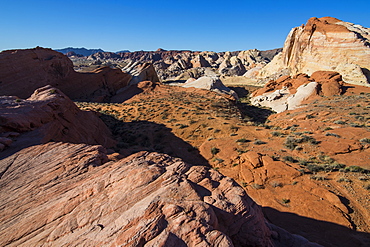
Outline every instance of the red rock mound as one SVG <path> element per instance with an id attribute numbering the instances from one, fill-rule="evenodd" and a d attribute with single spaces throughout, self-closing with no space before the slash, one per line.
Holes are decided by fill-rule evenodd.
<path id="1" fill-rule="evenodd" d="M 118 69 L 105 68 L 101 68 L 91 73 L 79 73 L 74 71 L 72 62 L 64 55 L 58 52 L 48 49 L 38 47 L 33 49 L 4 51 L 0 53 L 0 95 L 13 95 L 22 98 L 28 98 L 36 89 L 47 85 L 51 85 L 60 89 L 69 97 L 73 99 L 95 101 L 102 101 L 111 96 L 119 89 L 126 86 L 131 79 L 131 75 L 125 73 Z"/>
<path id="2" fill-rule="evenodd" d="M 143 152 L 138 153 L 119 161 L 109 162 L 104 150 L 101 146 L 90 146 L 83 144 L 49 143 L 42 145 L 30 147 L 0 162 L 0 168 L 3 175 L 0 181 L 1 190 L 0 195 L 0 219 L 2 223 L 0 227 L 0 245 L 27 246 L 51 245 L 52 246 L 190 246 L 194 245 L 207 246 L 316 246 L 304 239 L 290 234 L 266 222 L 259 206 L 248 197 L 245 191 L 232 180 L 209 168 L 202 166 L 191 166 L 178 159 L 163 154 Z"/>
<path id="3" fill-rule="evenodd" d="M 268 92 L 272 92 L 280 89 L 287 88 L 291 93 L 295 93 L 298 87 L 307 84 L 311 82 L 318 82 L 317 91 L 317 95 L 329 96 L 338 95 L 342 94 L 344 82 L 342 80 L 342 76 L 338 72 L 330 71 L 317 71 L 312 74 L 311 77 L 306 74 L 298 74 L 294 76 L 283 76 L 279 78 L 275 81 L 272 80 L 266 83 L 264 87 L 260 89 L 255 91 L 252 95 L 252 97 L 258 96 Z"/>
<path id="4" fill-rule="evenodd" d="M 99 144 L 109 147 L 115 143 L 110 137 L 110 132 L 103 122 L 92 112 L 82 111 L 65 95 L 59 90 L 50 86 L 46 86 L 37 90 L 26 100 L 22 100 L 13 96 L 4 96 L 0 97 L 0 134 L 1 138 L 0 141 L 3 145 L 0 151 L 6 149 L 0 153 L 1 158 L 20 149 L 27 146 L 44 143 L 51 141 L 58 141 L 76 143 Z"/>

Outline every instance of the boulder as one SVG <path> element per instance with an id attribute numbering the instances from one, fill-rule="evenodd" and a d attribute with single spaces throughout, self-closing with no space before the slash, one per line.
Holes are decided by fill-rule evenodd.
<path id="1" fill-rule="evenodd" d="M 236 101 L 238 98 L 237 94 L 232 90 L 225 86 L 222 82 L 218 77 L 212 77 L 204 76 L 194 81 L 195 80 L 193 80 L 183 84 L 182 87 L 188 88 L 189 87 L 200 88 L 209 90 L 214 91 L 218 93 L 225 94 L 232 96 Z"/>

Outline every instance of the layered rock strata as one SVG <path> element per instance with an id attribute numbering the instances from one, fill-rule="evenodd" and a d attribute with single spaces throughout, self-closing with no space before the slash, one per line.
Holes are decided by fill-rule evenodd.
<path id="1" fill-rule="evenodd" d="M 1 161 L 0 165 L 3 175 L 0 181 L 1 190 L 0 235 L 0 246 L 36 246 L 40 245 L 59 246 L 187 246 L 195 245 L 210 246 L 317 246 L 300 237 L 292 235 L 266 222 L 260 209 L 234 181 L 209 168 L 202 166 L 191 166 L 178 159 L 163 154 L 143 152 L 138 153 L 118 161 L 110 161 L 102 146 L 91 146 L 83 144 L 50 143 L 27 148 Z"/>
<path id="2" fill-rule="evenodd" d="M 0 96 L 0 143 L 5 145 L 0 146 L 0 159 L 21 149 L 28 146 L 44 143 L 51 141 L 58 141 L 74 143 L 99 144 L 109 147 L 114 145 L 115 141 L 110 138 L 111 134 L 109 130 L 93 111 L 82 111 L 64 94 L 58 89 L 48 86 L 36 90 L 29 98 L 25 100 L 12 96 Z"/>
<path id="3" fill-rule="evenodd" d="M 343 80 L 347 83 L 362 85 L 369 85 L 370 81 L 370 29 L 358 25 L 343 21 L 330 17 L 325 17 L 321 18 L 312 18 L 304 25 L 292 29 L 286 39 L 282 53 L 274 58 L 270 64 L 269 64 L 260 71 L 257 78 L 266 78 L 275 79 L 279 76 L 284 75 L 294 75 L 300 73 L 305 73 L 309 75 L 318 70 L 324 70 L 337 71 L 343 76 Z"/>

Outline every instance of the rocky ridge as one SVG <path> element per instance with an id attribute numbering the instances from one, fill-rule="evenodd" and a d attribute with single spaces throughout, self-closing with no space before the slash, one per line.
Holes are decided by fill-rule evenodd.
<path id="1" fill-rule="evenodd" d="M 292 29 L 286 39 L 282 53 L 276 56 L 267 66 L 260 70 L 256 78 L 261 79 L 267 78 L 275 80 L 282 75 L 294 75 L 300 73 L 304 73 L 310 75 L 316 71 L 323 70 L 336 71 L 342 75 L 344 82 L 359 85 L 369 85 L 370 81 L 369 63 L 370 55 L 370 29 L 358 25 L 343 21 L 330 17 L 324 17 L 322 18 L 312 18 L 308 20 L 306 24 Z"/>
<path id="2" fill-rule="evenodd" d="M 76 70 L 83 68 L 84 61 L 90 61 L 90 63 L 97 63 L 109 65 L 120 68 L 126 71 L 127 67 L 132 67 L 133 63 L 136 65 L 146 63 L 152 63 L 161 81 L 185 81 L 190 78 L 198 78 L 205 75 L 208 71 L 212 71 L 220 76 L 241 76 L 248 70 L 257 66 L 264 66 L 282 49 L 278 49 L 267 51 L 260 51 L 255 49 L 246 51 L 228 52 L 220 52 L 220 53 L 205 51 L 206 52 L 192 51 L 167 51 L 159 48 L 157 51 L 142 51 L 118 53 L 100 52 L 84 58 L 70 58 L 74 61 Z"/>

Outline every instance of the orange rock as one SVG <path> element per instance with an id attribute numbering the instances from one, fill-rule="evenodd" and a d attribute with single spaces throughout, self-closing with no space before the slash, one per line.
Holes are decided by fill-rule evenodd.
<path id="1" fill-rule="evenodd" d="M 110 131 L 94 112 L 81 111 L 69 98 L 58 89 L 48 86 L 36 90 L 28 100 L 18 100 L 14 97 L 0 97 L 0 117 L 1 121 L 0 126 L 0 135 L 11 136 L 16 140 L 11 142 L 10 138 L 0 137 L 9 140 L 3 142 L 9 147 L 0 153 L 0 157 L 4 157 L 9 154 L 28 146 L 53 141 L 60 141 L 74 143 L 101 144 L 107 147 L 113 146 L 115 142 L 111 137 Z"/>
<path id="2" fill-rule="evenodd" d="M 190 245 L 219 246 L 291 246 L 295 245 L 316 246 L 303 238 L 295 236 L 267 222 L 264 218 L 260 207 L 232 180 L 209 168 L 202 166 L 191 166 L 178 159 L 164 154 L 141 152 L 116 162 L 109 162 L 104 149 L 100 146 L 91 146 L 83 144 L 49 143 L 28 148 L 0 161 L 0 168 L 2 172 L 0 199 L 0 218 L 3 227 L 0 227 L 0 245 L 31 246 L 48 244 L 53 246 L 74 245 L 103 246 L 108 245 L 133 246 L 139 245 L 158 246 Z"/>
<path id="3" fill-rule="evenodd" d="M 22 98 L 27 98 L 38 88 L 48 85 L 56 87 L 63 91 L 67 96 L 73 99 L 95 101 L 100 100 L 105 100 L 114 94 L 119 89 L 126 86 L 131 79 L 131 75 L 123 72 L 119 69 L 112 69 L 107 67 L 98 69 L 90 73 L 79 73 L 74 71 L 72 62 L 68 57 L 58 52 L 48 49 L 38 47 L 33 49 L 4 51 L 0 53 L 0 76 L 1 80 L 0 95 L 13 95 Z"/>

